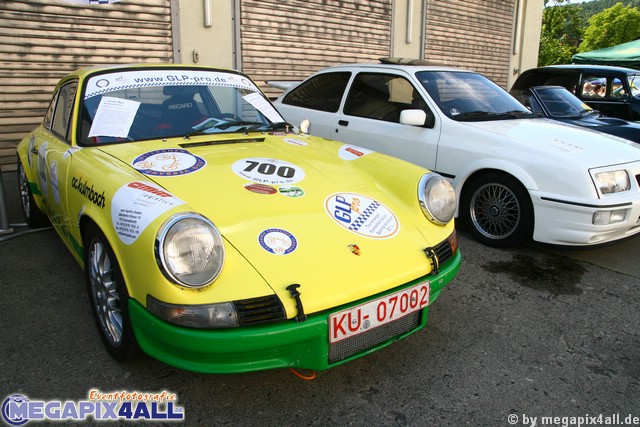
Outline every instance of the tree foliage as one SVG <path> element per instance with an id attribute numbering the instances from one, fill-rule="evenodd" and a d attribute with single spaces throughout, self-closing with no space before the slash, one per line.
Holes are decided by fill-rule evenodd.
<path id="1" fill-rule="evenodd" d="M 576 4 L 569 4 L 569 0 L 545 0 L 544 5 L 538 62 L 538 66 L 566 63 L 570 63 L 572 56 L 576 53 L 612 46 L 640 38 L 640 0 L 594 0 Z"/>
<path id="2" fill-rule="evenodd" d="M 635 7 L 629 5 L 624 7 L 620 2 L 607 9 L 590 17 L 588 21 L 588 25 L 584 31 L 583 40 L 578 49 L 579 52 L 586 52 L 597 49 L 609 47 L 634 40 L 640 37 L 640 11 Z"/>
<path id="3" fill-rule="evenodd" d="M 539 50 L 538 65 L 540 66 L 570 62 L 572 55 L 577 52 L 576 47 L 581 36 L 583 24 L 583 20 L 580 15 L 581 10 L 578 5 L 567 5 L 568 0 L 545 0 L 545 8 L 543 12 L 541 37 Z"/>
<path id="4" fill-rule="evenodd" d="M 636 8 L 640 8 L 640 0 L 592 0 L 580 4 L 581 10 L 581 16 L 586 24 L 588 18 L 603 11 L 604 10 L 614 6 L 617 3 L 622 2 L 626 6 L 631 6 Z"/>

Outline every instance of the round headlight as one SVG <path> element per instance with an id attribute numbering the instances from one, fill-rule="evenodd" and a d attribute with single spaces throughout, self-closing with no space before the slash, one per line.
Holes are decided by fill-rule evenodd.
<path id="1" fill-rule="evenodd" d="M 193 288 L 199 288 L 208 285 L 220 274 L 224 261 L 224 245 L 220 234 L 212 222 L 197 214 L 179 214 L 168 219 L 159 230 L 156 240 L 156 256 L 162 271 L 168 279 L 182 286 Z"/>
<path id="2" fill-rule="evenodd" d="M 443 225 L 447 223 L 454 217 L 456 209 L 456 198 L 454 190 L 450 183 L 443 177 L 435 173 L 429 173 L 422 176 L 419 183 L 418 192 L 418 197 L 421 208 L 424 214 L 430 221 L 439 225 Z"/>

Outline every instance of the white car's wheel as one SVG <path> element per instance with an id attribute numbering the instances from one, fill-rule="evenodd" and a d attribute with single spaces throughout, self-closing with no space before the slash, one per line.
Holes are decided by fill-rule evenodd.
<path id="1" fill-rule="evenodd" d="M 494 247 L 506 247 L 522 243 L 530 239 L 533 228 L 533 211 L 529 195 L 522 185 L 514 178 L 505 174 L 494 172 L 478 176 L 468 183 L 463 195 L 460 207 L 463 219 L 473 235 L 482 243 Z"/>

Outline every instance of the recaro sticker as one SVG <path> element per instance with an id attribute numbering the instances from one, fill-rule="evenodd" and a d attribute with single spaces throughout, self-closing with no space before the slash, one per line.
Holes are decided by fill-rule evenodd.
<path id="1" fill-rule="evenodd" d="M 113 198 L 111 210 L 112 223 L 118 236 L 123 243 L 129 245 L 135 242 L 139 236 L 147 227 L 151 223 L 161 215 L 174 207 L 186 203 L 152 183 L 135 181 L 127 184 L 118 189 Z"/>
<path id="2" fill-rule="evenodd" d="M 185 150 L 177 149 L 165 149 L 163 150 L 157 150 L 145 153 L 133 160 L 132 166 L 143 174 L 151 176 L 174 176 L 183 175 L 195 172 L 206 165 L 206 160 L 194 155 Z"/>
<path id="3" fill-rule="evenodd" d="M 276 159 L 260 158 L 247 158 L 235 162 L 232 166 L 232 170 L 241 177 L 256 183 L 276 185 L 289 185 L 301 181 L 305 176 L 305 172 L 299 167 L 288 162 Z"/>
<path id="4" fill-rule="evenodd" d="M 271 253 L 277 255 L 286 255 L 295 251 L 298 244 L 296 238 L 289 232 L 283 229 L 277 228 L 271 228 L 262 231 L 258 237 L 258 241 L 262 248 Z"/>
<path id="5" fill-rule="evenodd" d="M 364 148 L 352 145 L 342 145 L 339 150 L 339 157 L 344 160 L 349 160 L 347 161 L 358 159 L 365 156 L 375 151 Z"/>
<path id="6" fill-rule="evenodd" d="M 400 225 L 396 216 L 391 210 L 381 203 L 362 195 L 354 193 L 335 193 L 325 199 L 325 210 L 336 223 L 354 233 L 367 237 L 381 239 L 393 237 L 400 230 Z"/>

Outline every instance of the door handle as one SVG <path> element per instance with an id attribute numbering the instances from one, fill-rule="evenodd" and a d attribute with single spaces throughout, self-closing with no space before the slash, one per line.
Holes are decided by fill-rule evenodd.
<path id="1" fill-rule="evenodd" d="M 345 120 L 339 120 L 338 123 L 339 126 L 346 126 L 344 127 L 348 126 L 349 122 Z"/>

